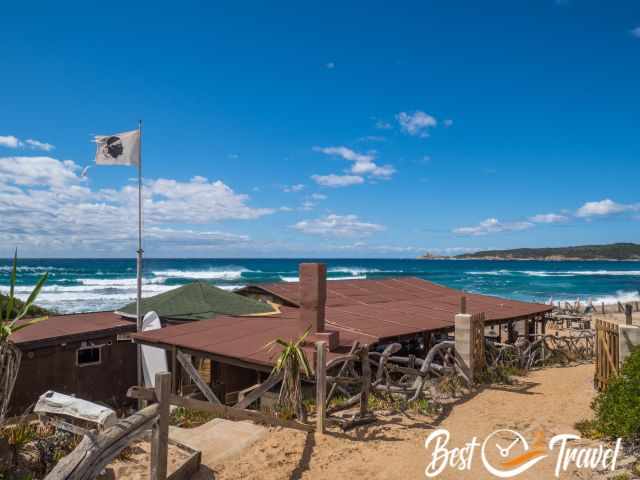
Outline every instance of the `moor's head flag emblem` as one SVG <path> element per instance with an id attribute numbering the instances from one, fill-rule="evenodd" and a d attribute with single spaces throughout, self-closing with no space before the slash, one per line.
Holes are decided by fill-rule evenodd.
<path id="1" fill-rule="evenodd" d="M 95 136 L 95 142 L 97 143 L 96 160 L 96 164 L 103 165 L 139 165 L 140 155 L 140 130 L 131 131 L 113 135 L 101 136 Z"/>
<path id="2" fill-rule="evenodd" d="M 102 149 L 102 153 L 106 156 L 112 157 L 114 159 L 122 155 L 124 150 L 121 139 L 117 136 L 112 136 L 107 139 L 103 145 Z"/>

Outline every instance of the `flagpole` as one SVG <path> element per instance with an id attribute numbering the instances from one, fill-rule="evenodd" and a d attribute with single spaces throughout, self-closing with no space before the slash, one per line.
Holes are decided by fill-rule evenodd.
<path id="1" fill-rule="evenodd" d="M 142 119 L 139 122 L 139 140 L 138 183 L 138 238 L 137 259 L 137 289 L 136 310 L 137 330 L 139 333 L 142 329 L 142 280 L 143 260 L 142 237 Z M 137 367 L 138 385 L 142 386 L 144 381 L 142 369 L 141 346 L 137 343 Z"/>

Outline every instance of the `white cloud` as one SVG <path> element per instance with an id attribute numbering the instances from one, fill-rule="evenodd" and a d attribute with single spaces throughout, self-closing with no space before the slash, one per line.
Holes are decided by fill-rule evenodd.
<path id="1" fill-rule="evenodd" d="M 453 233 L 466 236 L 480 236 L 495 233 L 524 230 L 533 227 L 534 224 L 530 222 L 519 222 L 505 223 L 501 222 L 495 218 L 488 218 L 475 226 L 469 227 L 462 227 L 454 229 Z"/>
<path id="2" fill-rule="evenodd" d="M 392 125 L 390 123 L 383 120 L 376 120 L 375 127 L 375 128 L 383 130 L 387 130 L 392 129 Z"/>
<path id="3" fill-rule="evenodd" d="M 293 184 L 295 185 L 285 186 L 282 191 L 289 193 L 302 191 L 305 187 L 305 185 L 303 184 Z"/>
<path id="4" fill-rule="evenodd" d="M 29 186 L 46 185 L 57 187 L 70 183 L 79 183 L 81 180 L 77 173 L 80 168 L 72 161 L 61 161 L 47 156 L 31 157 L 17 156 L 19 157 L 4 157 L 0 158 L 0 182 Z"/>
<path id="5" fill-rule="evenodd" d="M 413 113 L 400 112 L 395 116 L 403 131 L 413 136 L 428 137 L 428 128 L 434 128 L 437 124 L 437 120 L 432 116 L 422 111 L 417 111 Z"/>
<path id="6" fill-rule="evenodd" d="M 361 142 L 385 142 L 387 139 L 383 136 L 378 136 L 371 135 L 367 136 L 361 137 L 356 141 Z"/>
<path id="7" fill-rule="evenodd" d="M 329 155 L 339 156 L 346 160 L 357 162 L 361 162 L 366 163 L 374 161 L 375 156 L 371 154 L 361 154 L 354 151 L 348 148 L 343 146 L 333 147 L 319 147 L 315 146 L 312 150 L 319 152 Z"/>
<path id="8" fill-rule="evenodd" d="M 322 186 L 330 187 L 334 188 L 345 187 L 353 185 L 365 183 L 363 177 L 352 175 L 342 175 L 330 174 L 328 175 L 313 175 L 311 178 L 318 184 Z"/>
<path id="9" fill-rule="evenodd" d="M 28 145 L 33 149 L 38 150 L 47 151 L 47 152 L 52 150 L 56 147 L 55 146 L 51 144 L 32 139 L 28 139 L 24 142 Z"/>
<path id="10" fill-rule="evenodd" d="M 335 63 L 333 62 L 329 62 L 325 64 L 325 67 L 328 69 L 334 69 L 335 67 Z"/>
<path id="11" fill-rule="evenodd" d="M 610 199 L 603 199 L 605 200 L 597 201 L 587 202 L 576 211 L 576 216 L 583 218 L 587 218 L 597 216 L 606 216 L 631 211 L 635 211 L 640 210 L 640 204 L 630 205 L 620 204 L 615 202 Z"/>
<path id="12" fill-rule="evenodd" d="M 529 221 L 536 223 L 547 223 L 545 224 L 564 222 L 568 220 L 568 216 L 556 214 L 552 213 L 547 214 L 538 214 L 533 216 L 529 218 Z"/>
<path id="13" fill-rule="evenodd" d="M 4 216 L 0 226 L 0 247 L 11 247 L 17 245 L 49 253 L 59 250 L 65 252 L 121 251 L 132 247 L 135 239 L 137 202 L 137 188 L 131 184 L 119 189 L 104 189 L 94 190 L 88 187 L 88 180 L 80 176 L 81 167 L 71 161 L 62 161 L 48 157 L 0 157 L 0 210 Z M 249 207 L 249 196 L 237 193 L 220 181 L 209 182 L 205 177 L 195 177 L 185 182 L 168 179 L 150 179 L 145 182 L 144 195 L 145 240 L 157 245 L 163 242 L 188 245 L 218 245 L 222 242 L 233 244 L 244 241 L 246 237 L 210 229 L 209 224 L 227 219 L 249 220 L 273 213 L 274 209 Z M 193 228 L 200 224 L 205 228 Z"/>
<path id="14" fill-rule="evenodd" d="M 34 150 L 49 151 L 53 150 L 55 148 L 54 145 L 36 140 L 32 139 L 28 139 L 24 142 L 14 136 L 10 135 L 8 136 L 0 136 L 0 145 L 9 148 L 20 148 L 26 146 Z"/>
<path id="15" fill-rule="evenodd" d="M 341 215 L 329 214 L 327 216 L 311 220 L 302 220 L 292 227 L 304 233 L 312 235 L 333 236 L 343 237 L 364 236 L 370 235 L 376 232 L 384 230 L 384 226 L 378 224 L 363 222 L 355 215 Z"/>
<path id="16" fill-rule="evenodd" d="M 395 168 L 390 165 L 379 166 L 374 161 L 376 157 L 374 152 L 370 152 L 366 154 L 359 153 L 349 148 L 342 146 L 336 147 L 313 147 L 313 150 L 328 155 L 333 155 L 338 156 L 346 160 L 354 162 L 348 173 L 358 176 L 364 176 L 366 175 L 383 179 L 389 179 L 395 172 Z"/>
<path id="17" fill-rule="evenodd" d="M 0 146 L 10 148 L 17 148 L 22 145 L 21 144 L 21 143 L 17 137 L 9 135 L 10 136 L 0 136 Z"/>
<path id="18" fill-rule="evenodd" d="M 639 38 L 640 38 L 640 26 L 633 28 L 630 32 L 634 37 Z"/>

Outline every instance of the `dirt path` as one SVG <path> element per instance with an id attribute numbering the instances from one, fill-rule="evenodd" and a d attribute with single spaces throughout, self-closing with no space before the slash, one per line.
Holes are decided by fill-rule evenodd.
<path id="1" fill-rule="evenodd" d="M 535 432 L 541 430 L 547 439 L 558 433 L 575 433 L 574 423 L 591 415 L 589 405 L 594 393 L 592 385 L 593 364 L 562 368 L 549 368 L 531 373 L 516 386 L 486 388 L 453 408 L 443 420 L 413 415 L 382 415 L 377 424 L 345 433 L 334 431 L 326 435 L 307 435 L 289 430 L 271 429 L 268 436 L 239 455 L 220 464 L 211 464 L 199 475 L 198 480 L 213 478 L 218 480 L 247 479 L 322 479 L 337 480 L 346 478 L 389 479 L 423 479 L 430 454 L 424 447 L 426 437 L 437 428 L 446 428 L 451 434 L 450 446 L 462 447 L 476 435 L 481 443 L 485 436 L 501 428 L 509 428 L 520 431 L 530 442 Z M 445 470 L 438 478 L 451 479 L 468 479 L 490 478 L 479 458 L 475 458 L 470 471 Z M 547 458 L 518 478 L 552 478 L 556 459 Z M 565 474 L 560 478 L 577 478 L 576 474 Z M 580 478 L 589 477 L 584 471 Z"/>

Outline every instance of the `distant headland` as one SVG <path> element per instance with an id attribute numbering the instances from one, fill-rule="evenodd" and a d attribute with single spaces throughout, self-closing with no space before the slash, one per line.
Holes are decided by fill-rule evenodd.
<path id="1" fill-rule="evenodd" d="M 628 243 L 615 243 L 606 245 L 591 245 L 545 248 L 524 248 L 501 250 L 489 250 L 463 254 L 451 257 L 436 256 L 428 253 L 417 258 L 424 259 L 429 259 L 488 260 L 519 260 L 574 261 L 595 260 L 626 261 L 640 261 L 640 244 Z"/>

